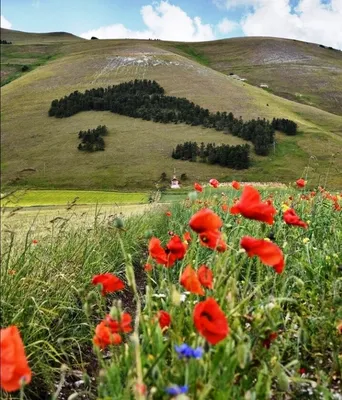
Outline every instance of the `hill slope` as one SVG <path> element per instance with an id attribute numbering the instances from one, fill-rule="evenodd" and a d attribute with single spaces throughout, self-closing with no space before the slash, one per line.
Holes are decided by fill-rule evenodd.
<path id="1" fill-rule="evenodd" d="M 180 54 L 187 55 L 208 66 L 226 74 L 235 74 L 242 78 L 246 78 L 247 82 L 258 87 L 262 84 L 267 84 L 272 93 L 297 102 L 314 106 L 336 114 L 342 115 L 342 51 L 335 50 L 321 45 L 286 39 L 263 37 L 242 37 L 209 42 L 193 43 L 177 43 L 169 42 L 161 45 Z"/>
<path id="2" fill-rule="evenodd" d="M 1 39 L 12 42 L 14 44 L 20 44 L 18 45 L 27 44 L 42 44 L 59 42 L 72 41 L 78 40 L 78 41 L 85 40 L 75 35 L 65 32 L 36 33 L 26 32 L 14 30 L 9 29 L 1 28 Z"/>
<path id="3" fill-rule="evenodd" d="M 320 183 L 329 171 L 328 185 L 342 188 L 342 157 L 336 157 L 331 165 L 331 157 L 342 145 L 342 118 L 319 109 L 290 101 L 244 83 L 180 55 L 162 48 L 164 44 L 156 41 L 132 40 L 88 41 L 71 42 L 60 47 L 60 57 L 2 87 L 2 168 L 3 182 L 40 187 L 93 188 L 151 188 L 164 171 L 170 176 L 175 166 L 178 174 L 186 173 L 191 180 L 204 181 L 213 176 L 219 179 L 235 179 L 261 181 L 292 181 L 302 173 L 310 162 L 309 175 L 314 185 Z M 59 119 L 48 117 L 47 112 L 53 99 L 62 97 L 76 90 L 82 91 L 95 87 L 103 87 L 135 79 L 154 79 L 165 88 L 167 95 L 184 97 L 212 111 L 230 111 L 246 119 L 260 117 L 281 117 L 293 119 L 299 124 L 300 134 L 293 138 L 277 133 L 276 151 L 267 157 L 253 157 L 253 167 L 246 171 L 236 171 L 214 165 L 186 162 L 171 159 L 172 148 L 178 143 L 188 140 L 222 143 L 241 143 L 241 140 L 214 130 L 180 124 L 176 125 L 160 124 L 116 115 L 109 112 L 83 112 L 69 118 Z M 77 150 L 77 132 L 82 129 L 93 128 L 105 124 L 109 129 L 105 152 L 86 154 Z M 27 168 L 35 168 L 30 172 L 19 172 Z"/>

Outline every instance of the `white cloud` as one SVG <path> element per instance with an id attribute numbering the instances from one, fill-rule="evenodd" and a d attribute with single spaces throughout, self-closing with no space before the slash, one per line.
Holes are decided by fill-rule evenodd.
<path id="1" fill-rule="evenodd" d="M 211 25 L 202 23 L 201 18 L 197 17 L 191 18 L 179 7 L 162 0 L 156 4 L 143 6 L 140 11 L 143 21 L 146 26 L 146 30 L 138 31 L 131 30 L 122 24 L 115 24 L 88 31 L 79 36 L 90 39 L 93 36 L 103 39 L 122 38 L 156 38 L 164 40 L 187 41 L 206 41 L 216 39 Z"/>
<path id="2" fill-rule="evenodd" d="M 0 25 L 2 28 L 11 29 L 12 25 L 11 22 L 8 21 L 5 17 L 1 15 L 1 21 Z"/>
<path id="3" fill-rule="evenodd" d="M 217 27 L 220 33 L 225 34 L 227 34 L 235 30 L 239 25 L 237 22 L 229 20 L 230 19 L 225 18 L 224 19 L 220 21 L 217 25 Z"/>
<path id="4" fill-rule="evenodd" d="M 244 14 L 240 22 L 243 32 L 248 36 L 268 36 L 289 38 L 318 43 L 342 49 L 342 31 L 341 27 L 342 15 L 342 0 L 332 0 L 328 3 L 324 3 L 320 0 L 299 0 L 296 6 L 292 8 L 290 0 L 212 0 L 219 7 L 228 9 L 240 7 L 249 7 L 244 10 Z"/>

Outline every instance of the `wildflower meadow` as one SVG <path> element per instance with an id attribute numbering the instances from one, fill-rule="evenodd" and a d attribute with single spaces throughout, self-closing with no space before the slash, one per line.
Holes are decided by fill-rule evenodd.
<path id="1" fill-rule="evenodd" d="M 156 206 L 144 214 L 125 218 L 95 215 L 93 226 L 54 225 L 48 234 L 36 238 L 34 230 L 19 233 L 3 232 L 1 278 L 1 399 L 139 399 L 248 400 L 273 399 L 342 399 L 342 193 L 332 193 L 321 187 L 312 189 L 303 178 L 286 188 L 257 188 L 234 181 L 225 189 L 213 178 L 205 191 L 198 181 L 192 187 L 186 200 L 170 205 Z"/>

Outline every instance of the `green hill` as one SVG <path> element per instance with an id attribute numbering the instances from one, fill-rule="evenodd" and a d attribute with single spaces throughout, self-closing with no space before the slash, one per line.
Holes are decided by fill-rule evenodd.
<path id="1" fill-rule="evenodd" d="M 262 84 L 266 84 L 270 92 L 282 97 L 305 104 L 312 105 L 335 114 L 342 115 L 342 51 L 336 50 L 326 46 L 294 40 L 264 37 L 244 37 L 216 41 L 186 44 L 182 43 L 167 43 L 167 48 L 180 54 L 187 55 L 204 64 L 227 75 L 234 74 L 251 84 L 258 87 Z"/>
<path id="2" fill-rule="evenodd" d="M 190 180 L 204 181 L 213 176 L 220 180 L 236 179 L 254 181 L 273 181 L 290 182 L 302 175 L 305 168 L 310 163 L 309 174 L 312 184 L 324 183 L 328 173 L 328 186 L 333 187 L 342 187 L 342 158 L 337 153 L 342 145 L 342 117 L 313 107 L 288 100 L 233 78 L 204 65 L 194 60 L 195 54 L 184 54 L 184 46 L 196 46 L 201 44 L 182 44 L 182 51 L 177 43 L 143 40 L 102 40 L 86 41 L 77 39 L 66 42 L 57 42 L 58 53 L 46 63 L 2 87 L 2 174 L 4 183 L 44 188 L 122 189 L 151 188 L 164 171 L 169 177 L 175 167 L 178 174 L 186 173 Z M 172 149 L 177 143 L 188 141 L 224 143 L 228 144 L 245 143 L 241 139 L 212 130 L 181 124 L 162 124 L 121 116 L 108 112 L 82 112 L 69 118 L 59 119 L 48 117 L 48 111 L 52 100 L 79 91 L 121 83 L 134 79 L 155 79 L 165 90 L 167 95 L 184 97 L 211 111 L 232 111 L 236 117 L 241 116 L 245 119 L 283 117 L 298 122 L 300 134 L 292 138 L 277 132 L 275 150 L 267 157 L 253 156 L 253 166 L 249 170 L 237 171 L 212 165 L 175 160 L 171 158 Z M 88 154 L 78 151 L 78 131 L 98 126 L 107 125 L 106 151 Z M 16 44 L 3 46 L 15 48 Z"/>

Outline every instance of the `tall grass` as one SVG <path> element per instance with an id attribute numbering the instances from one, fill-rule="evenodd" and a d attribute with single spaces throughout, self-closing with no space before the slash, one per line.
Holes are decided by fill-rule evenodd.
<path id="1" fill-rule="evenodd" d="M 117 220 L 95 216 L 93 226 L 58 226 L 34 245 L 32 232 L 13 234 L 4 237 L 1 276 L 2 285 L 1 308 L 1 327 L 16 324 L 20 329 L 35 378 L 25 392 L 29 399 L 44 398 L 55 391 L 62 363 L 67 366 L 62 375 L 62 383 L 80 371 L 83 376 L 83 386 L 78 391 L 74 386 L 71 392 L 82 394 L 87 398 L 110 399 L 146 398 L 153 399 L 169 398 L 164 389 L 171 384 L 188 385 L 190 399 L 307 399 L 334 399 L 341 383 L 341 339 L 336 326 L 342 318 L 342 281 L 341 277 L 342 251 L 342 214 L 334 209 L 331 202 L 319 194 L 306 200 L 293 190 L 263 191 L 263 198 L 271 196 L 278 211 L 274 226 L 269 226 L 223 212 L 220 206 L 224 203 L 232 204 L 237 192 L 227 192 L 222 196 L 219 189 L 198 197 L 201 202 L 188 200 L 171 205 L 171 218 L 159 210 L 125 220 L 123 228 Z M 167 243 L 170 231 L 180 235 L 189 230 L 188 220 L 202 206 L 208 206 L 221 216 L 224 223 L 222 231 L 229 247 L 227 252 L 220 254 L 200 246 L 194 233 L 184 260 L 170 268 L 156 266 L 147 274 L 142 269 L 148 258 L 148 239 L 152 234 Z M 195 330 L 192 319 L 194 305 L 203 298 L 184 291 L 179 282 L 180 273 L 190 263 L 195 269 L 205 263 L 214 273 L 214 290 L 206 290 L 206 297 L 215 297 L 228 319 L 231 334 L 216 346 L 209 346 Z M 96 323 L 108 313 L 113 303 L 112 312 L 127 310 L 135 317 L 135 334 L 127 336 L 124 344 L 103 352 L 93 347 L 91 341 Z M 239 248 L 240 238 L 246 235 L 261 238 L 270 237 L 282 248 L 286 259 L 285 271 L 280 275 L 254 258 L 249 258 Z M 110 271 L 126 281 L 128 287 L 123 293 L 102 298 L 98 289 L 90 286 L 92 275 Z M 287 225 L 281 220 L 282 205 L 285 201 L 293 206 L 302 219 L 310 222 L 307 230 Z M 178 358 L 174 346 L 184 342 L 194 346 L 203 346 L 205 353 L 202 359 L 185 361 Z M 172 319 L 171 327 L 163 333 L 155 318 L 159 310 L 169 311 Z M 146 394 L 135 391 L 136 384 L 143 381 L 146 386 Z M 267 348 L 265 342 L 272 331 L 279 335 Z M 3 394 L 8 399 L 16 397 Z"/>

